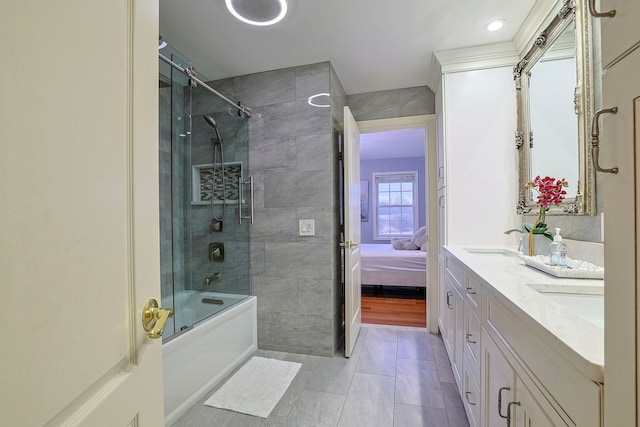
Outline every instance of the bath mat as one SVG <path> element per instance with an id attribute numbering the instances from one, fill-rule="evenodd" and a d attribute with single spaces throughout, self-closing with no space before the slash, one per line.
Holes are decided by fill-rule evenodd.
<path id="1" fill-rule="evenodd" d="M 266 418 L 271 412 L 286 391 L 303 364 L 274 359 L 258 357 L 253 357 L 243 366 L 204 403 L 205 405 Z"/>

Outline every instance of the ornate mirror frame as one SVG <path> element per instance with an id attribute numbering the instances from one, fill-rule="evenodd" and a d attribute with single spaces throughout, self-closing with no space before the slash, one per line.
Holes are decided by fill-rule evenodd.
<path id="1" fill-rule="evenodd" d="M 590 159 L 588 147 L 588 138 L 590 125 L 589 120 L 593 113 L 594 97 L 593 88 L 591 18 L 586 7 L 586 0 L 564 0 L 561 8 L 550 23 L 538 36 L 530 49 L 514 67 L 513 75 L 516 89 L 517 105 L 517 125 L 515 139 L 519 160 L 519 190 L 517 208 L 517 214 L 526 214 L 538 209 L 535 203 L 536 199 L 531 189 L 525 189 L 524 185 L 534 178 L 531 174 L 531 160 L 533 144 L 533 133 L 530 116 L 530 82 L 531 70 L 555 41 L 571 23 L 575 21 L 576 60 L 577 84 L 574 94 L 574 102 L 577 115 L 578 134 L 579 178 L 575 197 L 565 199 L 560 206 L 551 206 L 546 215 L 595 215 L 595 175 Z"/>

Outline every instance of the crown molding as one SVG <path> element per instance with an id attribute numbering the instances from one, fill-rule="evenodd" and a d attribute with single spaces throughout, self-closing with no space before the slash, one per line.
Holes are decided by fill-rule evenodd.
<path id="1" fill-rule="evenodd" d="M 512 42 L 497 43 L 437 52 L 433 53 L 441 67 L 441 72 L 444 74 L 456 72 L 492 68 L 507 66 L 512 66 L 519 61 L 519 56 Z"/>

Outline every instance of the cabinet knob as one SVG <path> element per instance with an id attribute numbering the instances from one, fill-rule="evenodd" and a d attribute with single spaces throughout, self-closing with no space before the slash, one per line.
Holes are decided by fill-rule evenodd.
<path id="1" fill-rule="evenodd" d="M 466 342 L 471 344 L 475 344 L 477 342 L 474 340 L 469 339 L 473 336 L 473 334 L 467 333 L 466 336 Z"/>
<path id="2" fill-rule="evenodd" d="M 469 398 L 469 397 L 472 393 L 470 391 L 466 391 L 468 392 L 465 392 L 465 396 L 466 400 L 469 405 L 474 406 L 477 404 L 472 402 L 471 402 Z"/>

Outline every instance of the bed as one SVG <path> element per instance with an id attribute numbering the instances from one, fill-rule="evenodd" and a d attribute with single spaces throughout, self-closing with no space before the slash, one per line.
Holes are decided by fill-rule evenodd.
<path id="1" fill-rule="evenodd" d="M 361 284 L 367 285 L 407 286 L 416 287 L 426 287 L 426 252 L 419 250 L 396 250 L 389 244 L 361 244 Z"/>

